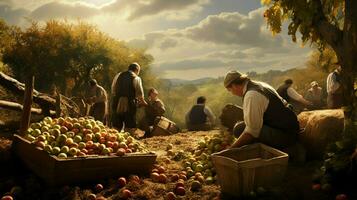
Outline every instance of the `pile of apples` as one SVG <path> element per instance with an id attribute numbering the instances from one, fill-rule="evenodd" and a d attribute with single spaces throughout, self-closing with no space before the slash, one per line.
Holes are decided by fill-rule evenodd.
<path id="1" fill-rule="evenodd" d="M 138 152 L 147 152 L 146 148 L 126 132 L 119 132 L 115 129 L 111 129 L 103 125 L 103 123 L 90 118 L 86 118 L 82 117 L 78 118 L 73 118 L 69 117 L 63 118 L 62 117 L 53 119 L 50 117 L 46 117 L 41 121 L 36 123 L 32 123 L 26 132 L 25 139 L 26 139 L 50 154 L 59 157 L 57 158 L 78 157 L 92 155 L 113 155 L 122 156 L 127 153 Z"/>
<path id="2" fill-rule="evenodd" d="M 215 182 L 217 178 L 216 173 L 211 160 L 210 155 L 228 148 L 235 140 L 232 134 L 228 133 L 219 133 L 221 134 L 216 134 L 211 138 L 206 136 L 203 140 L 198 142 L 198 146 L 196 148 L 183 162 L 184 168 L 188 178 L 193 178 L 201 183 L 211 184 Z"/>

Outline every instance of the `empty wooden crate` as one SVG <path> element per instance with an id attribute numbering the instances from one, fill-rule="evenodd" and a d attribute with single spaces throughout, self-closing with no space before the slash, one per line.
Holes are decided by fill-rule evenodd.
<path id="1" fill-rule="evenodd" d="M 225 150 L 211 155 L 211 157 L 218 176 L 218 181 L 221 187 L 222 192 L 234 196 L 245 196 L 258 187 L 267 187 L 276 185 L 281 183 L 285 174 L 288 162 L 288 154 L 263 144 L 258 143 L 237 148 Z"/>

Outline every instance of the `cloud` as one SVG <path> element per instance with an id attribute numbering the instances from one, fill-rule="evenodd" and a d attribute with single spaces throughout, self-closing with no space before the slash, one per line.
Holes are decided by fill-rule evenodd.
<path id="1" fill-rule="evenodd" d="M 84 18 L 93 16 L 99 14 L 100 10 L 96 7 L 81 3 L 74 3 L 54 2 L 50 2 L 39 7 L 33 11 L 32 10 L 31 16 L 36 19 L 39 20 L 44 20 L 56 18 L 61 18 L 65 17 L 72 18 Z"/>
<path id="2" fill-rule="evenodd" d="M 201 69 L 222 67 L 227 66 L 227 63 L 217 59 L 183 59 L 185 60 L 174 61 L 170 61 L 161 63 L 154 67 L 157 70 L 178 70 L 197 69 Z"/>
<path id="3" fill-rule="evenodd" d="M 170 19 L 187 19 L 193 14 L 192 11 L 197 11 L 201 10 L 204 5 L 209 3 L 209 0 L 143 0 L 139 1 L 127 0 L 122 0 L 120 1 L 118 0 L 108 5 L 104 7 L 103 6 L 103 10 L 113 12 L 117 12 L 125 9 L 129 10 L 127 18 L 129 20 L 135 20 L 140 19 L 147 16 L 152 16 L 165 13 Z"/>
<path id="4" fill-rule="evenodd" d="M 198 24 L 194 26 L 186 28 L 184 31 L 185 35 L 193 40 L 205 42 L 210 42 L 218 44 L 231 45 L 237 45 L 242 46 L 246 45 L 250 46 L 273 47 L 280 46 L 283 44 L 283 40 L 281 36 L 272 37 L 265 32 L 266 25 L 262 16 L 264 9 L 265 8 L 262 8 L 252 11 L 247 15 L 243 15 L 238 12 L 222 13 L 218 15 L 212 15 L 203 20 Z M 262 26 L 264 27 L 262 30 Z"/>
<path id="5" fill-rule="evenodd" d="M 9 1 L 6 1 L 0 2 L 0 18 L 4 19 L 7 23 L 15 25 L 16 24 L 20 24 L 21 22 L 24 18 L 25 17 L 29 15 L 30 11 L 20 8 L 13 8 L 12 6 L 12 2 L 8 0 Z"/>

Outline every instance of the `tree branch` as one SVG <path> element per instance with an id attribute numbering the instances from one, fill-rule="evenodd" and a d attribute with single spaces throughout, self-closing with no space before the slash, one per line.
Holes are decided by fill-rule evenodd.
<path id="1" fill-rule="evenodd" d="M 317 33 L 335 50 L 338 51 L 341 49 L 341 45 L 340 41 L 342 40 L 343 35 L 343 31 L 341 31 L 338 27 L 334 25 L 329 22 L 324 14 L 322 5 L 321 0 L 312 0 L 316 6 L 316 13 L 313 18 L 313 24 L 314 26 L 315 24 Z"/>

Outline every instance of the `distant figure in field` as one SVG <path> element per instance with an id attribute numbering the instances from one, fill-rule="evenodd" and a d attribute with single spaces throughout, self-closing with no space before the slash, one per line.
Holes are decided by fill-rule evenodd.
<path id="1" fill-rule="evenodd" d="M 290 104 L 293 106 L 293 109 L 295 113 L 300 113 L 304 108 L 304 107 L 312 105 L 313 104 L 309 101 L 308 101 L 301 95 L 292 87 L 291 87 L 293 83 L 292 79 L 289 79 L 285 80 L 283 85 L 279 86 L 277 90 L 278 94 Z"/>
<path id="2" fill-rule="evenodd" d="M 320 109 L 323 107 L 322 94 L 322 89 L 318 84 L 316 81 L 314 81 L 310 83 L 311 88 L 307 91 L 306 99 L 311 102 L 312 102 L 312 104 L 309 108 L 313 110 Z"/>
<path id="3" fill-rule="evenodd" d="M 342 70 L 341 66 L 339 66 L 332 72 L 328 75 L 327 80 L 327 95 L 328 93 L 327 100 L 327 106 L 330 110 L 331 109 L 341 108 L 343 104 L 343 91 L 341 77 L 341 70 Z"/>
<path id="4" fill-rule="evenodd" d="M 145 116 L 141 126 L 145 132 L 145 136 L 146 135 L 150 134 L 150 130 L 151 128 L 154 124 L 156 118 L 162 116 L 166 112 L 164 104 L 158 97 L 159 93 L 158 92 L 155 88 L 151 88 L 148 92 L 148 104 L 145 108 Z"/>
<path id="5" fill-rule="evenodd" d="M 203 130 L 201 131 L 211 130 L 213 127 L 215 123 L 215 116 L 212 112 L 210 108 L 205 105 L 207 99 L 203 96 L 201 96 L 197 98 L 197 104 L 192 107 L 185 117 L 186 123 L 186 125 L 189 131 L 198 131 Z"/>
<path id="6" fill-rule="evenodd" d="M 141 78 L 138 76 L 140 73 L 140 65 L 137 63 L 133 63 L 129 65 L 129 66 L 127 71 L 117 74 L 114 79 L 112 83 L 112 102 L 111 109 L 112 113 L 111 120 L 113 126 L 121 131 L 124 126 L 124 130 L 129 132 L 134 133 L 137 127 L 136 120 L 136 114 L 137 106 L 147 105 L 144 96 Z"/>
<path id="7" fill-rule="evenodd" d="M 89 82 L 89 90 L 87 91 L 86 98 L 86 103 L 90 104 L 91 106 L 89 111 L 89 115 L 94 117 L 95 119 L 100 121 L 105 122 L 105 118 L 107 113 L 107 93 L 103 87 L 99 85 L 95 79 L 91 79 Z"/>

